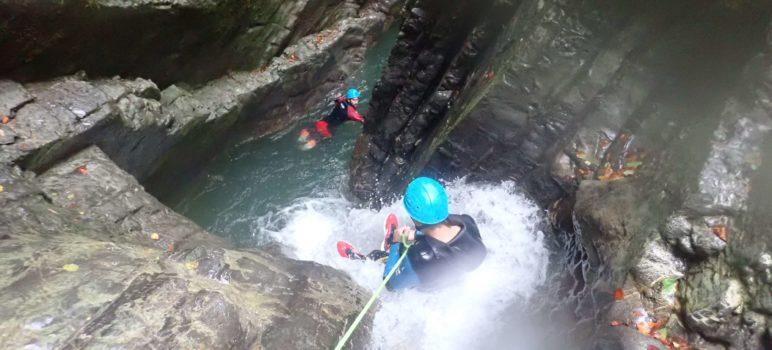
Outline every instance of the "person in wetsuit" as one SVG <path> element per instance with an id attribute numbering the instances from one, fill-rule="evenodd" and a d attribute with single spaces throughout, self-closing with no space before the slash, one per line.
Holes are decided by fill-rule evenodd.
<path id="1" fill-rule="evenodd" d="M 332 137 L 335 129 L 345 122 L 350 120 L 364 124 L 364 119 L 358 112 L 356 108 L 361 92 L 354 88 L 347 89 L 346 96 L 341 96 L 335 99 L 333 110 L 327 116 L 320 120 L 315 122 L 313 129 L 308 128 L 302 130 L 298 141 L 304 143 L 302 148 L 307 150 L 313 148 L 320 140 Z"/>
<path id="2" fill-rule="evenodd" d="M 405 248 L 401 241 L 405 239 L 412 243 L 407 255 L 387 285 L 388 290 L 395 290 L 408 288 L 435 289 L 457 282 L 467 273 L 477 268 L 488 254 L 474 219 L 468 215 L 449 214 L 447 195 L 442 185 L 435 180 L 425 177 L 419 177 L 412 181 L 407 187 L 403 203 L 415 225 L 415 229 L 406 226 L 398 229 L 393 235 L 383 276 L 387 275 L 396 264 Z"/>

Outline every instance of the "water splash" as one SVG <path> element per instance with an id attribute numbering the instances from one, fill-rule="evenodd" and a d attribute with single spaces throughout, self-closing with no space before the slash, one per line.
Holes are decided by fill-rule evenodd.
<path id="1" fill-rule="evenodd" d="M 517 192 L 513 182 L 505 182 L 499 185 L 477 185 L 458 180 L 447 185 L 452 212 L 469 214 L 475 218 L 490 254 L 478 269 L 467 275 L 462 283 L 439 291 L 423 292 L 413 290 L 384 294 L 374 320 L 372 349 L 469 349 L 482 342 L 486 335 L 496 330 L 505 314 L 522 309 L 539 285 L 545 281 L 548 255 L 538 224 L 542 221 L 539 209 Z M 337 240 L 347 240 L 365 253 L 381 245 L 383 220 L 388 212 L 395 212 L 403 223 L 410 222 L 399 200 L 380 211 L 353 208 L 352 204 L 341 197 L 299 199 L 294 204 L 258 219 L 256 236 L 267 237 L 284 245 L 287 254 L 302 260 L 311 260 L 343 270 L 364 287 L 374 291 L 380 282 L 383 266 L 377 263 L 351 261 L 338 257 L 334 247 Z"/>

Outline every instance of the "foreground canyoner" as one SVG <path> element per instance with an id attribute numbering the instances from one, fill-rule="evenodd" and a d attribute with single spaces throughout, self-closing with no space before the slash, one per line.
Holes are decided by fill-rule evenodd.
<path id="1" fill-rule="evenodd" d="M 407 256 L 386 285 L 389 290 L 396 290 L 408 288 L 432 289 L 442 287 L 457 282 L 467 273 L 477 268 L 485 258 L 487 250 L 483 242 L 474 219 L 468 215 L 449 214 L 447 195 L 442 185 L 435 180 L 425 177 L 418 177 L 409 184 L 405 193 L 403 203 L 415 225 L 415 229 L 408 226 L 399 227 L 390 238 L 392 243 L 388 248 L 389 254 L 384 271 L 384 279 L 398 263 L 399 257 L 407 250 Z"/>
<path id="2" fill-rule="evenodd" d="M 301 149 L 306 150 L 311 149 L 315 147 L 320 140 L 332 138 L 334 130 L 345 122 L 349 120 L 361 123 L 364 123 L 364 119 L 358 112 L 356 107 L 358 103 L 361 93 L 356 88 L 349 88 L 344 96 L 340 96 L 335 99 L 332 111 L 324 118 L 315 122 L 313 128 L 306 128 L 302 130 L 298 138 L 298 142 L 302 144 Z"/>

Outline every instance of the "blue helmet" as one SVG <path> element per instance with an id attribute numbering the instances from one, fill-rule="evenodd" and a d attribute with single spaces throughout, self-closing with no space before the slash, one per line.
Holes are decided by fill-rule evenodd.
<path id="1" fill-rule="evenodd" d="M 442 185 L 435 180 L 427 177 L 419 177 L 410 182 L 406 190 L 403 203 L 408 213 L 414 220 L 427 225 L 436 224 L 445 220 L 448 216 L 448 197 Z"/>
<path id="2" fill-rule="evenodd" d="M 360 91 L 355 88 L 349 88 L 346 93 L 346 98 L 349 99 L 358 99 L 360 96 Z"/>

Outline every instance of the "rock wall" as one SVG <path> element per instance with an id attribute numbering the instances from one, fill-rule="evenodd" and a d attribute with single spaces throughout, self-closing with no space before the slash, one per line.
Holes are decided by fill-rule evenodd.
<path id="1" fill-rule="evenodd" d="M 22 84 L 8 80 L 2 81 L 0 92 L 0 115 L 9 117 L 8 123 L 1 126 L 0 162 L 15 163 L 28 170 L 42 171 L 62 157 L 92 144 L 98 145 L 122 168 L 144 182 L 154 185 L 151 191 L 161 190 L 188 170 L 198 168 L 213 155 L 235 125 L 257 137 L 280 130 L 300 119 L 331 91 L 340 87 L 346 77 L 357 68 L 368 43 L 385 27 L 387 17 L 396 1 L 372 2 L 362 9 L 358 16 L 333 23 L 330 28 L 300 39 L 263 69 L 231 72 L 198 88 L 172 85 L 161 91 L 154 82 L 141 78 L 130 80 L 118 78 L 90 79 L 81 74 L 35 83 Z"/>
<path id="2" fill-rule="evenodd" d="M 250 1 L 228 0 L 224 1 L 192 0 L 162 1 L 157 0 L 135 1 L 93 0 L 61 1 L 31 1 L 5 0 L 0 2 L 0 51 L 6 53 L 0 65 L 0 75 L 19 81 L 39 80 L 69 74 L 84 70 L 91 76 L 108 76 L 119 75 L 149 79 L 163 87 L 178 82 L 201 83 L 224 74 L 228 69 L 247 70 L 262 67 L 298 39 L 327 27 L 340 20 L 355 16 L 362 1 L 326 0 L 283 1 L 271 0 Z"/>
<path id="3" fill-rule="evenodd" d="M 164 206 L 144 191 L 137 181 L 119 168 L 98 147 L 90 147 L 34 178 L 5 166 L 0 167 L 0 201 L 4 214 L 0 216 L 0 263 L 4 272 L 0 284 L 0 299 L 6 307 L 0 308 L 0 345 L 4 348 L 99 348 L 112 347 L 135 348 L 195 348 L 222 349 L 258 347 L 272 349 L 330 348 L 336 343 L 344 325 L 355 318 L 368 295 L 342 273 L 314 263 L 293 261 L 278 255 L 235 249 Z M 362 347 L 367 335 L 364 331 L 354 343 Z"/>
<path id="4" fill-rule="evenodd" d="M 578 348 L 641 348 L 689 343 L 696 348 L 756 349 L 770 347 L 770 314 L 767 304 L 771 233 L 761 208 L 768 206 L 771 113 L 769 109 L 770 5 L 764 2 L 689 1 L 677 2 L 523 1 L 496 11 L 507 14 L 503 29 L 490 44 L 481 46 L 456 89 L 445 89 L 441 79 L 451 76 L 451 63 L 438 68 L 419 60 L 426 47 L 488 42 L 468 39 L 469 28 L 443 16 L 455 8 L 433 13 L 431 1 L 419 2 L 403 26 L 404 34 L 391 56 L 373 105 L 377 106 L 358 145 L 352 168 L 352 191 L 365 201 L 399 191 L 407 179 L 421 172 L 444 178 L 464 176 L 473 181 L 513 180 L 549 211 L 565 253 L 553 262 L 572 279 L 557 279 L 546 294 L 558 301 L 546 307 L 568 311 L 550 313 L 548 319 L 572 329 L 564 336 Z M 454 25 L 451 35 L 432 31 L 444 26 Z M 644 319 L 655 324 L 641 331 L 636 322 Z M 415 26 L 428 36 L 411 37 Z M 668 329 L 668 337 L 650 330 Z M 425 77 L 439 77 L 427 85 Z"/>
<path id="5" fill-rule="evenodd" d="M 385 195 L 401 187 L 409 169 L 412 156 L 428 132 L 438 124 L 465 84 L 474 67 L 480 60 L 481 52 L 490 46 L 509 13 L 513 11 L 515 4 L 509 2 L 487 1 L 474 3 L 465 1 L 449 4 L 443 1 L 418 1 L 401 28 L 401 34 L 392 52 L 382 78 L 374 87 L 370 110 L 365 123 L 365 131 L 358 141 L 351 167 L 351 189 L 357 197 L 371 202 L 385 199 Z"/>

